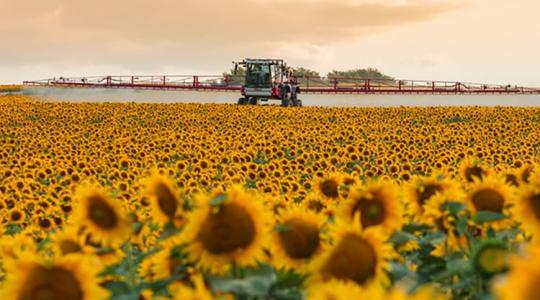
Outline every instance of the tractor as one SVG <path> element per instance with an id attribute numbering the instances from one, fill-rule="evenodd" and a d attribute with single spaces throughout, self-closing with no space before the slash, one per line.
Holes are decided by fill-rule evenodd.
<path id="1" fill-rule="evenodd" d="M 271 100 L 281 100 L 281 106 L 302 106 L 302 102 L 298 97 L 300 90 L 297 79 L 293 74 L 292 68 L 288 67 L 284 61 L 280 59 L 251 59 L 247 58 L 240 62 L 234 62 L 234 74 L 238 74 L 238 67 L 241 66 L 245 71 L 244 83 L 241 89 L 242 97 L 238 99 L 238 105 L 244 105 L 249 104 L 254 105 Z"/>

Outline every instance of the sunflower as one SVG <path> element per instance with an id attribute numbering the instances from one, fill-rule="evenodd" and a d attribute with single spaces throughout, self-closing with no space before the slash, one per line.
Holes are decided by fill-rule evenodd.
<path id="1" fill-rule="evenodd" d="M 516 170 L 508 168 L 504 168 L 500 173 L 503 174 L 506 183 L 510 186 L 517 187 L 520 185 L 519 176 Z"/>
<path id="2" fill-rule="evenodd" d="M 483 167 L 481 162 L 470 157 L 460 163 L 460 173 L 463 179 L 468 182 L 473 182 L 475 178 L 482 180 L 488 173 L 487 168 Z"/>
<path id="3" fill-rule="evenodd" d="M 468 205 L 473 213 L 477 213 L 483 211 L 501 214 L 509 214 L 509 206 L 511 202 L 512 191 L 510 187 L 506 185 L 504 178 L 494 175 L 489 175 L 480 182 L 477 178 L 470 186 L 467 198 Z M 504 219 L 493 223 L 493 224 L 508 223 L 509 219 Z"/>
<path id="4" fill-rule="evenodd" d="M 533 165 L 523 165 L 518 171 L 519 182 L 523 185 L 524 185 L 530 182 L 531 177 L 536 174 L 536 167 Z"/>
<path id="5" fill-rule="evenodd" d="M 190 214 L 186 225 L 182 233 L 183 239 L 187 244 L 187 251 L 192 259 L 197 261 L 202 268 L 217 272 L 225 271 L 229 264 L 234 263 L 241 266 L 254 265 L 258 259 L 264 257 L 263 240 L 264 235 L 268 233 L 268 217 L 261 202 L 256 194 L 245 191 L 241 186 L 234 185 L 227 192 L 214 197 L 208 195 L 197 202 L 202 205 Z"/>
<path id="6" fill-rule="evenodd" d="M 331 230 L 330 234 L 333 244 L 316 258 L 311 266 L 312 274 L 312 283 L 325 282 L 335 279 L 355 283 L 362 286 L 374 282 L 385 284 L 389 283 L 386 271 L 389 267 L 389 261 L 394 254 L 391 246 L 383 241 L 384 237 L 379 230 L 369 228 L 362 231 L 359 226 L 352 226 L 347 222 L 338 221 Z"/>
<path id="7" fill-rule="evenodd" d="M 78 200 L 78 207 L 75 220 L 77 224 L 84 228 L 86 232 L 90 234 L 91 238 L 106 245 L 111 244 L 115 244 L 122 242 L 128 238 L 131 232 L 131 227 L 118 202 L 111 199 L 102 192 L 87 185 L 83 185 L 78 188 L 75 195 L 75 199 Z"/>
<path id="8" fill-rule="evenodd" d="M 338 200 L 341 198 L 340 189 L 343 182 L 343 176 L 338 173 L 332 173 L 326 176 L 325 176 L 317 181 L 317 182 L 314 186 L 315 190 L 319 192 L 323 196 L 327 199 L 332 200 Z"/>
<path id="9" fill-rule="evenodd" d="M 448 189 L 431 197 L 425 205 L 424 214 L 422 214 L 420 221 L 424 224 L 429 225 L 434 230 L 438 230 L 446 234 L 446 241 L 439 243 L 432 252 L 432 255 L 441 257 L 447 254 L 447 252 L 454 252 L 468 247 L 468 242 L 466 237 L 458 234 L 456 229 L 455 218 L 445 207 L 450 203 L 465 204 L 465 193 L 460 189 Z"/>
<path id="10" fill-rule="evenodd" d="M 154 171 L 154 174 L 149 178 L 145 184 L 147 189 L 147 195 L 150 201 L 150 204 L 152 215 L 157 222 L 163 224 L 173 221 L 178 217 L 178 214 L 181 210 L 181 204 L 177 193 L 172 182 L 162 175 Z"/>
<path id="11" fill-rule="evenodd" d="M 301 204 L 306 210 L 313 211 L 313 212 L 318 214 L 323 213 L 330 207 L 330 201 L 319 193 L 320 192 L 312 191 L 309 193 L 302 199 Z"/>
<path id="12" fill-rule="evenodd" d="M 11 261 L 6 262 L 7 278 L 2 292 L 3 296 L 2 299 L 17 299 L 26 300 L 43 299 L 76 300 L 106 299 L 110 296 L 108 291 L 102 288 L 96 278 L 98 271 L 85 257 L 77 255 L 71 256 L 59 257 L 52 263 L 45 263 L 35 257 L 30 256 Z"/>
<path id="13" fill-rule="evenodd" d="M 522 187 L 520 190 L 518 198 L 515 202 L 514 213 L 517 219 L 522 222 L 522 227 L 527 233 L 532 234 L 532 238 L 534 243 L 540 242 L 540 180 L 534 177 L 534 181 Z"/>
<path id="14" fill-rule="evenodd" d="M 17 206 L 8 211 L 8 222 L 12 224 L 20 224 L 25 221 L 25 217 L 26 217 L 24 210 L 20 209 Z"/>
<path id="15" fill-rule="evenodd" d="M 53 248 L 54 252 L 60 256 L 74 254 L 80 254 L 88 252 L 84 250 L 89 246 L 84 245 L 85 236 L 79 234 L 79 229 L 75 226 L 65 226 L 62 230 L 56 231 L 52 237 Z"/>
<path id="16" fill-rule="evenodd" d="M 311 258 L 317 255 L 322 251 L 323 243 L 321 232 L 321 228 L 325 221 L 323 217 L 310 211 L 305 211 L 301 206 L 295 206 L 282 212 L 276 221 L 271 237 L 271 250 L 274 266 L 293 269 L 297 272 L 301 272 L 305 271 Z"/>
<path id="17" fill-rule="evenodd" d="M 503 278 L 496 283 L 493 288 L 494 293 L 500 300 L 531 300 L 538 299 L 538 285 L 540 282 L 540 260 L 536 259 L 540 256 L 540 248 L 536 247 L 530 247 L 526 252 L 525 257 L 514 257 L 509 260 L 509 272 L 506 278 Z"/>
<path id="18" fill-rule="evenodd" d="M 472 258 L 473 265 L 477 272 L 487 277 L 506 271 L 507 267 L 509 252 L 508 245 L 500 240 L 490 239 L 492 240 L 484 240 L 476 245 L 474 251 Z"/>
<path id="19" fill-rule="evenodd" d="M 8 258 L 17 259 L 37 252 L 37 247 L 35 243 L 33 238 L 28 234 L 24 233 L 20 233 L 16 235 L 5 235 L 0 238 L 0 256 L 4 258 Z"/>
<path id="20" fill-rule="evenodd" d="M 414 219 L 418 219 L 424 212 L 424 206 L 432 196 L 451 188 L 455 188 L 455 184 L 441 175 L 434 175 L 427 177 L 419 176 L 415 178 L 408 188 L 409 191 L 408 196 L 408 201 L 406 202 L 408 214 Z"/>
<path id="21" fill-rule="evenodd" d="M 379 181 L 372 181 L 364 185 L 357 185 L 352 187 L 349 196 L 340 208 L 339 214 L 344 220 L 351 221 L 355 218 L 355 215 L 359 214 L 360 228 L 365 228 L 377 226 L 390 233 L 399 228 L 402 223 L 402 209 L 400 200 L 398 196 L 398 191 L 395 185 L 388 181 L 381 180 Z"/>
<path id="22" fill-rule="evenodd" d="M 162 249 L 151 257 L 151 273 L 154 279 L 160 280 L 170 278 L 174 276 L 178 277 L 181 282 L 188 283 L 193 272 L 193 265 L 187 260 L 187 256 L 184 252 L 184 247 L 176 243 L 177 238 L 172 238 L 166 242 L 164 248 Z"/>

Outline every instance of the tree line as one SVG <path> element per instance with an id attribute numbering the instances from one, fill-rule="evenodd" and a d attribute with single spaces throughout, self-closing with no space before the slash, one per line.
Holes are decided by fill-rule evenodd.
<path id="1" fill-rule="evenodd" d="M 324 76 L 321 76 L 319 72 L 308 68 L 301 67 L 293 68 L 293 74 L 299 77 L 308 77 L 319 78 L 323 77 L 330 78 L 350 78 L 371 79 L 375 79 L 394 80 L 394 77 L 392 77 L 383 73 L 376 68 L 369 67 L 367 68 L 359 68 L 341 71 L 337 70 L 333 70 L 329 72 Z M 245 70 L 242 66 L 237 68 L 235 76 L 245 76 Z M 234 69 L 230 70 L 225 72 L 224 71 L 223 76 L 234 75 Z"/>

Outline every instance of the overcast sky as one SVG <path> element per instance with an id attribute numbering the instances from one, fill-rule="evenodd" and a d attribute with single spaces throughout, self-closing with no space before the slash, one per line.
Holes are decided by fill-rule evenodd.
<path id="1" fill-rule="evenodd" d="M 362 67 L 376 67 L 385 73 L 401 79 L 447 80 L 540 86 L 540 1 L 534 0 L 241 0 L 0 0 L 0 83 L 16 83 L 25 80 L 64 76 L 75 76 L 139 74 L 218 74 L 231 67 L 231 61 L 247 57 L 273 57 L 286 59 L 290 65 L 308 67 L 324 73 L 333 69 L 343 70 Z"/>

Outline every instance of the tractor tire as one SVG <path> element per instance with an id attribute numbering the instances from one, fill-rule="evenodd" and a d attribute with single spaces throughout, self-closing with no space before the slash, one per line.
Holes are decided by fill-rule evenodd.
<path id="1" fill-rule="evenodd" d="M 242 105 L 246 104 L 246 100 L 247 101 L 244 97 L 240 97 L 242 98 L 239 98 L 237 103 L 238 105 Z"/>

